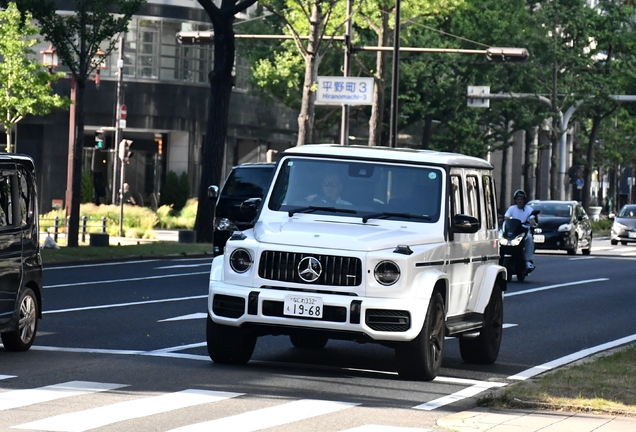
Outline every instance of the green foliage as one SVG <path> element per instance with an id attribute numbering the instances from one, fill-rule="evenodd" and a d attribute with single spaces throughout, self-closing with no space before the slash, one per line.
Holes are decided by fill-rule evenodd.
<path id="1" fill-rule="evenodd" d="M 66 107 L 69 103 L 68 99 L 52 93 L 50 83 L 55 81 L 64 74 L 49 74 L 40 63 L 35 53 L 31 48 L 40 41 L 33 36 L 38 34 L 37 28 L 30 24 L 32 17 L 29 13 L 22 18 L 14 2 L 9 3 L 8 7 L 0 12 L 0 122 L 4 125 L 7 135 L 7 152 L 12 151 L 10 136 L 11 129 L 27 115 L 46 115 L 54 108 Z"/>
<path id="2" fill-rule="evenodd" d="M 174 208 L 175 204 L 180 200 L 179 193 L 179 178 L 174 171 L 169 171 L 166 175 L 166 179 L 164 183 L 161 188 L 160 195 L 160 199 L 159 206 L 169 206 Z"/>
<path id="3" fill-rule="evenodd" d="M 608 234 L 613 222 L 613 220 L 609 219 L 600 219 L 597 221 L 593 221 L 591 222 L 592 228 L 593 233 L 598 234 L 607 232 Z"/>
<path id="4" fill-rule="evenodd" d="M 178 194 L 178 200 L 174 204 L 174 210 L 181 211 L 185 206 L 187 201 L 190 196 L 190 183 L 188 174 L 184 170 L 179 177 Z"/>
<path id="5" fill-rule="evenodd" d="M 89 203 L 93 201 L 94 195 L 94 186 L 92 176 L 89 171 L 82 171 L 81 198 L 81 203 Z"/>
<path id="6" fill-rule="evenodd" d="M 158 208 L 156 214 L 158 221 L 158 226 L 163 229 L 193 229 L 197 213 L 198 201 L 195 197 L 188 200 L 186 204 L 180 212 L 175 212 L 171 205 L 164 205 Z"/>

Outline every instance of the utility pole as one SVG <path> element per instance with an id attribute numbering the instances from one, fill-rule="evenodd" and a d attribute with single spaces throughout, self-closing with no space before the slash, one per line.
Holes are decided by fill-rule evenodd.
<path id="1" fill-rule="evenodd" d="M 117 62 L 118 74 L 118 78 L 116 94 L 116 112 L 115 129 L 114 146 L 112 192 L 111 203 L 115 205 L 117 194 L 117 183 L 119 145 L 121 138 L 121 98 L 123 78 L 124 52 L 124 43 L 125 35 L 121 34 L 119 42 L 119 57 Z"/>
<path id="2" fill-rule="evenodd" d="M 344 59 L 343 76 L 348 77 L 350 73 L 351 38 L 352 30 L 352 8 L 353 0 L 348 0 L 347 7 L 347 22 L 345 30 L 345 50 Z M 343 105 L 342 108 L 341 131 L 341 137 L 340 144 L 346 147 L 349 143 L 349 121 L 350 105 Z"/>
<path id="3" fill-rule="evenodd" d="M 392 86 L 391 93 L 390 116 L 389 146 L 393 148 L 397 148 L 398 116 L 398 97 L 399 75 L 399 63 L 400 41 L 400 14 L 401 2 L 400 0 L 396 0 L 395 7 L 395 20 L 392 68 Z"/>

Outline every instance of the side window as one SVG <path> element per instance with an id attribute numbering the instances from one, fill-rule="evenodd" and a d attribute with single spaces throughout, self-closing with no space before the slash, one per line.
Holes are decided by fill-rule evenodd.
<path id="1" fill-rule="evenodd" d="M 28 175 L 25 171 L 21 169 L 18 173 L 18 177 L 19 187 L 18 191 L 19 195 L 20 213 L 21 226 L 29 225 L 32 221 L 33 213 L 32 190 L 29 186 Z"/>
<path id="2" fill-rule="evenodd" d="M 479 197 L 478 177 L 471 175 L 466 177 L 466 191 L 467 203 L 466 214 L 474 217 L 481 220 L 480 214 Z"/>
<path id="3" fill-rule="evenodd" d="M 5 171 L 0 174 L 0 228 L 12 225 L 14 224 L 13 217 L 12 185 L 15 178 L 11 173 Z"/>
<path id="4" fill-rule="evenodd" d="M 451 189 L 450 193 L 451 197 L 451 217 L 455 215 L 464 213 L 463 204 L 461 184 L 461 177 L 457 175 L 452 175 L 450 178 L 450 183 Z"/>
<path id="5" fill-rule="evenodd" d="M 485 174 L 482 178 L 486 215 L 486 223 L 487 229 L 496 229 L 496 222 L 495 215 L 496 213 L 494 195 L 494 190 L 491 177 Z"/>

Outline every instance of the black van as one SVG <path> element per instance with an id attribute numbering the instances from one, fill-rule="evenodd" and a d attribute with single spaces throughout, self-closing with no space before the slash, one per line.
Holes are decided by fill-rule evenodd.
<path id="1" fill-rule="evenodd" d="M 241 210 L 241 204 L 250 199 L 262 199 L 270 186 L 274 174 L 275 162 L 262 162 L 260 163 L 246 163 L 233 167 L 224 184 L 216 204 L 213 246 L 215 255 L 222 254 L 226 243 L 232 233 L 237 230 L 241 231 L 253 227 L 255 214 L 252 212 Z"/>
<path id="2" fill-rule="evenodd" d="M 33 161 L 29 156 L 3 153 L 0 156 L 0 261 L 2 268 L 0 275 L 0 335 L 4 348 L 9 351 L 26 351 L 32 346 L 36 335 L 38 321 L 42 316 L 42 263 L 39 245 L 39 228 L 35 170 Z"/>

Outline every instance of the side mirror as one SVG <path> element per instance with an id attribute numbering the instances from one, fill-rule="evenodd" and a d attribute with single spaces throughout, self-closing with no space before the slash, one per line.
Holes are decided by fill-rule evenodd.
<path id="1" fill-rule="evenodd" d="M 474 217 L 467 215 L 461 214 L 453 215 L 451 227 L 454 232 L 459 233 L 476 233 L 480 228 L 480 223 L 478 219 Z"/>
<path id="2" fill-rule="evenodd" d="M 535 216 L 539 214 L 540 212 L 540 210 L 536 209 L 532 211 L 531 215 Z"/>
<path id="3" fill-rule="evenodd" d="M 207 193 L 208 199 L 216 199 L 218 196 L 219 190 L 218 186 L 214 185 L 212 185 L 208 187 Z"/>
<path id="4" fill-rule="evenodd" d="M 613 213 L 609 213 L 608 218 L 611 219 L 615 219 L 616 215 Z"/>

